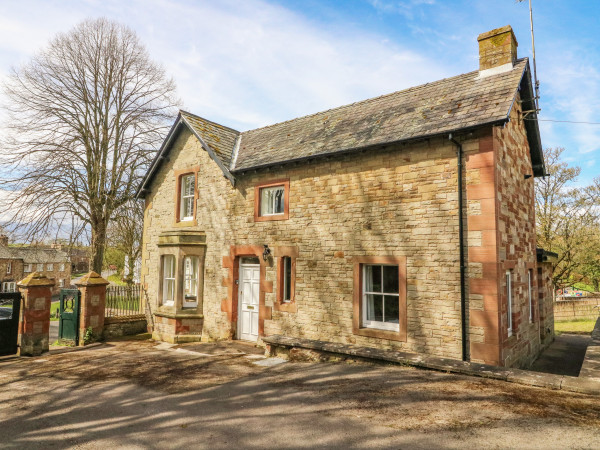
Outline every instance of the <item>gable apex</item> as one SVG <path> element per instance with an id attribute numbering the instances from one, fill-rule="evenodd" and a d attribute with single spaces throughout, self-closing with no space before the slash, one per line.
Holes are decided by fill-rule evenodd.
<path id="1" fill-rule="evenodd" d="M 233 150 L 233 146 L 237 140 L 239 133 L 235 130 L 205 119 L 182 110 L 180 110 L 170 130 L 161 147 L 154 158 L 135 195 L 136 198 L 143 198 L 149 190 L 154 177 L 163 162 L 167 160 L 174 141 L 184 125 L 200 143 L 203 148 L 215 162 L 221 170 L 226 178 L 234 185 L 235 179 L 228 167 Z M 231 148 L 227 149 L 232 141 Z"/>

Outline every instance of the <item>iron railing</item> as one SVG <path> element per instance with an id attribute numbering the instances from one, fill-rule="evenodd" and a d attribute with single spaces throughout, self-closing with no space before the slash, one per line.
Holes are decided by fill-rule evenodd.
<path id="1" fill-rule="evenodd" d="M 142 300 L 143 292 L 142 285 L 120 286 L 111 285 L 107 287 L 106 296 L 105 317 L 117 317 L 130 316 L 144 314 L 143 304 Z"/>

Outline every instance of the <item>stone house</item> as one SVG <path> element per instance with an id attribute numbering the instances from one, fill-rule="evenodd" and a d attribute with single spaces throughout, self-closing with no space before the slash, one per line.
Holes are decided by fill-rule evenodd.
<path id="1" fill-rule="evenodd" d="M 242 133 L 181 110 L 137 193 L 146 202 L 142 254 L 142 282 L 147 290 L 155 320 L 154 338 L 172 342 L 220 339 L 260 340 L 262 336 L 281 335 L 420 353 L 507 366 L 528 366 L 553 336 L 553 321 L 546 252 L 536 253 L 534 178 L 545 174 L 528 58 L 517 59 L 517 40 L 510 26 L 479 35 L 480 68 L 473 72 Z"/>
<path id="2" fill-rule="evenodd" d="M 55 280 L 55 285 L 52 291 L 53 295 L 57 295 L 62 287 L 67 288 L 70 286 L 71 276 L 71 264 L 67 253 L 59 249 L 28 246 L 24 246 L 12 247 L 8 245 L 8 238 L 5 236 L 0 236 L 0 292 L 17 292 L 16 284 L 33 272 L 38 272 L 42 273 L 47 277 Z"/>

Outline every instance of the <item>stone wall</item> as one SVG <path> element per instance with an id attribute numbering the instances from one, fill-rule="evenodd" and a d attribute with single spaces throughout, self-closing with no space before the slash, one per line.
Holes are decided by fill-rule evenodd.
<path id="1" fill-rule="evenodd" d="M 221 306 L 232 288 L 229 270 L 224 264 L 232 246 L 257 245 L 297 247 L 296 272 L 296 296 L 297 312 L 273 311 L 271 317 L 263 322 L 265 335 L 277 334 L 405 350 L 457 358 L 461 356 L 461 339 L 456 162 L 456 147 L 446 139 L 437 139 L 405 147 L 396 147 L 255 173 L 239 177 L 234 189 L 188 130 L 179 134 L 170 153 L 170 161 L 161 168 L 153 183 L 153 192 L 148 195 L 145 216 L 142 275 L 154 307 L 158 306 L 158 234 L 174 225 L 175 171 L 199 165 L 199 192 L 197 204 L 197 226 L 190 229 L 206 232 L 207 247 L 204 278 L 203 334 L 206 339 L 230 338 L 236 329 Z M 407 341 L 400 342 L 353 335 L 352 330 L 353 259 L 357 256 L 407 256 Z M 254 223 L 254 185 L 279 179 L 290 179 L 290 220 Z M 275 283 L 277 265 L 276 260 L 266 268 L 265 283 Z M 265 292 L 265 308 L 273 307 L 276 293 Z M 479 140 L 474 138 L 464 144 L 470 151 L 477 152 Z"/>
<path id="2" fill-rule="evenodd" d="M 582 299 L 559 300 L 554 305 L 554 316 L 557 321 L 563 320 L 584 319 L 596 319 L 600 314 L 600 297 L 589 297 Z"/>
<path id="3" fill-rule="evenodd" d="M 536 303 L 537 270 L 534 181 L 525 126 L 521 115 L 520 96 L 518 96 L 510 116 L 510 121 L 504 128 L 496 127 L 494 131 L 494 144 L 496 151 L 498 218 L 498 251 L 500 267 L 499 274 L 499 300 L 501 307 L 500 338 L 502 350 L 501 363 L 505 366 L 527 366 L 533 362 L 541 350 L 539 339 L 539 315 Z M 512 281 L 512 335 L 508 331 L 508 316 L 506 274 L 510 270 Z M 530 317 L 528 281 L 529 272 L 532 278 L 532 312 Z"/>
<path id="4" fill-rule="evenodd" d="M 106 338 L 134 335 L 147 332 L 147 322 L 144 315 L 138 315 L 140 316 L 116 317 L 106 317 L 104 320 L 104 326 L 103 337 Z"/>

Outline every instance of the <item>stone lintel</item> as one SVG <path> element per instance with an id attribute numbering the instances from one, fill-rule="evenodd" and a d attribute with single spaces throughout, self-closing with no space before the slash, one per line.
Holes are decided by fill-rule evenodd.
<path id="1" fill-rule="evenodd" d="M 206 234 L 200 231 L 178 230 L 174 230 L 170 231 L 164 231 L 159 236 L 158 246 L 206 246 Z"/>

